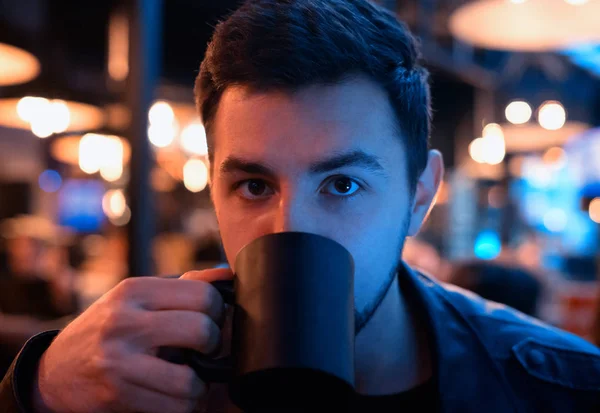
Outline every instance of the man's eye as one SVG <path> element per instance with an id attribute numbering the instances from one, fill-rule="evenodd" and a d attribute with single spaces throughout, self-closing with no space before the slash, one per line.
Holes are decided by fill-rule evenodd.
<path id="1" fill-rule="evenodd" d="M 247 199 L 252 200 L 264 198 L 271 196 L 274 192 L 267 183 L 261 180 L 255 179 L 240 182 L 237 186 L 236 184 L 236 189 L 240 196 Z"/>
<path id="2" fill-rule="evenodd" d="M 343 197 L 347 197 L 355 194 L 361 187 L 356 181 L 350 178 L 346 177 L 336 177 L 327 182 L 323 188 L 322 188 L 321 192 L 331 195 Z"/>

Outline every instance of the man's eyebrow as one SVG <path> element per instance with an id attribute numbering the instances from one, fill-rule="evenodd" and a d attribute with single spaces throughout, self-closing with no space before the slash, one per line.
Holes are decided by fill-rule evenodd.
<path id="1" fill-rule="evenodd" d="M 378 157 L 369 154 L 361 150 L 356 150 L 350 152 L 338 154 L 326 159 L 313 163 L 310 167 L 310 172 L 313 174 L 320 174 L 333 171 L 345 167 L 361 167 L 373 172 L 383 175 L 385 175 L 384 170 L 379 161 Z"/>
<path id="2" fill-rule="evenodd" d="M 345 153 L 339 153 L 331 157 L 312 163 L 309 168 L 310 174 L 321 174 L 329 172 L 345 167 L 362 167 L 369 171 L 386 176 L 384 168 L 381 165 L 378 157 L 368 154 L 361 150 L 356 150 Z M 233 156 L 229 156 L 223 161 L 219 167 L 220 174 L 225 174 L 238 172 L 275 178 L 276 174 L 272 168 L 260 163 Z"/>
<path id="3" fill-rule="evenodd" d="M 271 177 L 275 177 L 276 175 L 274 171 L 267 166 L 260 163 L 249 161 L 238 157 L 230 156 L 225 159 L 221 164 L 219 168 L 220 173 L 224 174 L 236 172 L 243 172 L 249 174 L 261 175 Z"/>

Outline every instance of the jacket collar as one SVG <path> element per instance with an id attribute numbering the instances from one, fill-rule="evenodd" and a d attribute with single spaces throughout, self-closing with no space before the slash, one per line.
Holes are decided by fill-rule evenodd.
<path id="1" fill-rule="evenodd" d="M 443 412 L 517 412 L 516 403 L 504 374 L 486 349 L 477 331 L 466 316 L 453 301 L 451 294 L 440 283 L 402 263 L 399 273 L 399 283 L 402 294 L 421 310 L 427 323 L 428 335 L 433 354 L 434 377 L 437 382 Z"/>

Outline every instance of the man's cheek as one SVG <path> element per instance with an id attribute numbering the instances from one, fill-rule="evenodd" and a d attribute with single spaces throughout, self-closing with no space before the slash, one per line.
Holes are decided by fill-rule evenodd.
<path id="1" fill-rule="evenodd" d="M 240 244 L 244 241 L 240 239 L 239 235 L 236 230 L 236 226 L 231 224 L 231 223 L 220 219 L 219 226 L 223 247 L 228 261 L 231 266 L 233 265 L 237 251 L 241 248 Z"/>
<path id="2" fill-rule="evenodd" d="M 255 226 L 252 225 L 252 220 L 247 221 L 243 220 L 238 222 L 236 221 L 221 224 L 221 234 L 223 245 L 229 263 L 233 268 L 237 254 L 238 254 L 241 249 L 252 241 L 260 236 L 260 233 Z"/>

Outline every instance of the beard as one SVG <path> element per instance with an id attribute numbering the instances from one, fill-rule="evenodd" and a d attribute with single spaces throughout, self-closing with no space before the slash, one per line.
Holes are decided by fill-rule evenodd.
<path id="1" fill-rule="evenodd" d="M 389 273 L 371 303 L 368 305 L 361 311 L 355 309 L 355 335 L 359 333 L 371 319 L 383 300 L 387 295 L 389 290 L 394 283 L 393 283 L 397 275 L 400 264 L 400 260 L 398 260 Z"/>
<path id="2" fill-rule="evenodd" d="M 386 277 L 381 284 L 374 297 L 369 304 L 360 310 L 355 310 L 355 335 L 357 335 L 366 325 L 371 319 L 388 293 L 394 282 L 399 272 L 399 268 L 401 267 L 401 260 L 402 252 L 410 220 L 410 214 L 408 214 L 403 223 L 401 235 L 398 244 L 398 257 L 391 267 Z"/>

